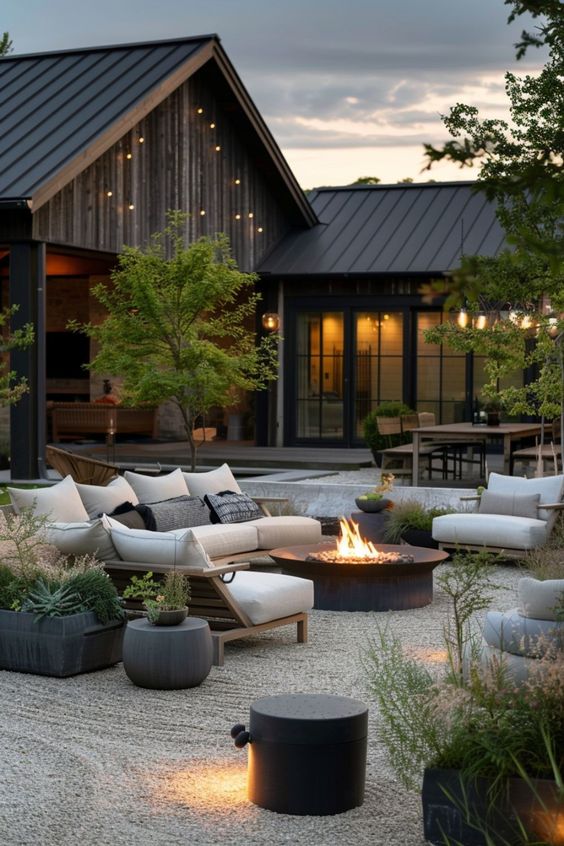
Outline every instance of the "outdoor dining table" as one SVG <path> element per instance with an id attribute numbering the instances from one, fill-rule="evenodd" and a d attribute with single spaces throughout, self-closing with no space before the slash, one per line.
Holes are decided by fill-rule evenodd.
<path id="1" fill-rule="evenodd" d="M 412 485 L 416 487 L 419 483 L 419 450 L 423 441 L 438 441 L 443 443 L 461 441 L 473 441 L 503 439 L 503 472 L 509 474 L 511 470 L 511 455 L 513 442 L 526 438 L 532 438 L 541 434 L 541 423 L 503 423 L 497 426 L 477 425 L 470 423 L 452 423 L 418 428 L 412 430 L 413 444 Z"/>

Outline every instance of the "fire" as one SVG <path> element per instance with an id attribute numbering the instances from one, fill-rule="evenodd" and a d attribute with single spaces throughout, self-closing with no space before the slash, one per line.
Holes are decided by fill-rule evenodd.
<path id="1" fill-rule="evenodd" d="M 370 559 L 378 555 L 378 551 L 372 542 L 364 540 L 360 534 L 359 524 L 352 520 L 349 522 L 344 516 L 340 521 L 341 534 L 338 538 L 336 548 L 337 554 L 343 557 Z"/>
<path id="2" fill-rule="evenodd" d="M 365 564 L 380 564 L 411 563 L 415 560 L 412 555 L 391 551 L 379 551 L 372 542 L 366 540 L 361 537 L 358 523 L 352 520 L 348 521 L 344 516 L 340 521 L 341 534 L 337 539 L 336 548 L 312 553 L 307 556 L 306 560 L 328 563 Z"/>

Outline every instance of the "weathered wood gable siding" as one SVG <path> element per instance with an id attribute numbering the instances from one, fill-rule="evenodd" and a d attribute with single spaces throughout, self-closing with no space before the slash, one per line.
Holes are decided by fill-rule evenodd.
<path id="1" fill-rule="evenodd" d="M 230 237 L 234 255 L 242 270 L 252 270 L 262 257 L 289 228 L 287 218 L 245 145 L 245 141 L 200 75 L 196 74 L 154 110 L 141 123 L 33 214 L 33 237 L 38 240 L 118 253 L 124 244 L 141 247 L 153 232 L 163 229 L 167 209 L 179 209 L 192 213 L 186 227 L 190 242 L 200 236 L 226 232 Z"/>

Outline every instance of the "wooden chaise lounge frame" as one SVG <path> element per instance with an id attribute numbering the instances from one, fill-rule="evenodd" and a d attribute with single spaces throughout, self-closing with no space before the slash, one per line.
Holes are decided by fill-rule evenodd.
<path id="1" fill-rule="evenodd" d="M 234 555 L 229 559 L 218 559 L 212 567 L 198 571 L 176 567 L 177 572 L 185 572 L 189 576 L 191 589 L 190 615 L 208 620 L 212 634 L 213 650 L 213 663 L 221 667 L 224 662 L 224 647 L 226 642 L 247 637 L 259 632 L 295 623 L 297 624 L 297 643 L 307 643 L 307 612 L 302 612 L 260 624 L 254 624 L 229 592 L 221 577 L 230 574 L 235 574 L 250 567 L 248 560 L 253 555 L 246 552 L 244 562 L 233 561 Z M 150 570 L 156 575 L 163 575 L 172 568 L 168 566 L 151 565 L 119 560 L 111 560 L 103 563 L 120 595 L 133 574 L 140 575 Z"/>

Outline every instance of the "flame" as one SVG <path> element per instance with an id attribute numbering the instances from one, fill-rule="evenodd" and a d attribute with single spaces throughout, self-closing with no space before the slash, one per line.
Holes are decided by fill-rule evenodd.
<path id="1" fill-rule="evenodd" d="M 352 520 L 348 521 L 344 516 L 340 521 L 341 535 L 337 538 L 336 549 L 339 555 L 346 558 L 347 557 L 371 559 L 379 555 L 378 551 L 373 543 L 362 538 L 360 534 L 359 524 Z"/>

